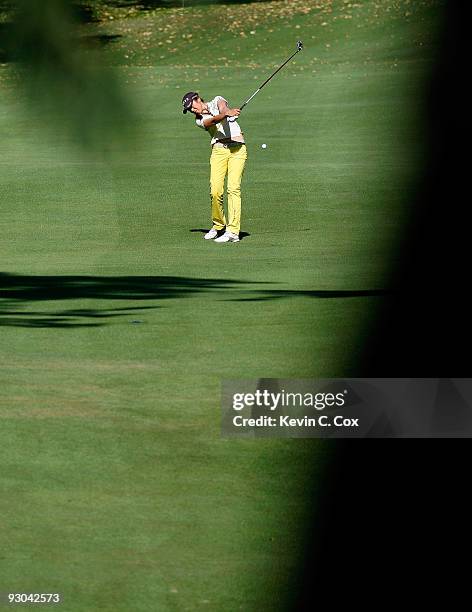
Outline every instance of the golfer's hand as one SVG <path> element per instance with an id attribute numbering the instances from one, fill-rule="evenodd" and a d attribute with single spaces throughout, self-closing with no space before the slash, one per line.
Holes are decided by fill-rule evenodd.
<path id="1" fill-rule="evenodd" d="M 240 115 L 241 110 L 237 108 L 233 109 L 228 109 L 226 113 L 227 116 L 230 117 L 236 117 Z"/>

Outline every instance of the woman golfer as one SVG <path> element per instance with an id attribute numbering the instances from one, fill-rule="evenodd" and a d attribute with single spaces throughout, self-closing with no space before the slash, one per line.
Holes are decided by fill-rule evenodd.
<path id="1" fill-rule="evenodd" d="M 196 117 L 196 125 L 210 133 L 212 150 L 210 160 L 210 182 L 212 227 L 204 236 L 205 240 L 215 239 L 215 242 L 239 242 L 241 207 L 241 193 L 240 189 L 241 181 L 247 156 L 247 152 L 243 134 L 236 119 L 240 113 L 240 109 L 229 109 L 226 100 L 218 95 L 207 103 L 195 92 L 188 92 L 182 99 L 183 113 L 192 112 Z M 224 182 L 228 174 L 227 190 L 228 200 L 228 222 L 225 216 L 223 206 Z M 226 231 L 218 237 L 218 233 L 226 227 Z"/>

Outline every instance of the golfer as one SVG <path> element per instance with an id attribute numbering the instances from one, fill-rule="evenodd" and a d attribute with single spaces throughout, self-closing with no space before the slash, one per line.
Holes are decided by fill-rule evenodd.
<path id="1" fill-rule="evenodd" d="M 195 92 L 188 92 L 182 99 L 183 113 L 192 112 L 196 117 L 196 125 L 210 133 L 212 150 L 210 160 L 210 183 L 212 227 L 203 237 L 207 240 L 215 239 L 214 242 L 239 242 L 241 212 L 241 193 L 240 186 L 247 156 L 247 152 L 243 133 L 236 119 L 240 113 L 240 108 L 230 109 L 225 99 L 218 95 L 207 103 Z M 228 202 L 228 221 L 226 219 L 223 207 L 224 181 L 228 174 L 227 188 Z M 218 236 L 225 227 L 226 232 Z"/>

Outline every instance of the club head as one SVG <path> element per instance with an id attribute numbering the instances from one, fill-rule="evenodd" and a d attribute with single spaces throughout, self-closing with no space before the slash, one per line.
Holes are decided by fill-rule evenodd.
<path id="1" fill-rule="evenodd" d="M 300 39 L 298 42 L 297 40 L 297 51 L 299 51 L 303 50 L 303 43 Z"/>

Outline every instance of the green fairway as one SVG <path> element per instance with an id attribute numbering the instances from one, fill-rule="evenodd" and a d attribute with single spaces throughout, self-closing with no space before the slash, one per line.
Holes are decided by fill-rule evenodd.
<path id="1" fill-rule="evenodd" d="M 158 611 L 202 610 L 223 611 L 281 610 L 301 558 L 307 515 L 332 446 L 316 440 L 227 440 L 220 438 L 220 391 L 222 379 L 356 376 L 356 364 L 409 215 L 409 195 L 422 164 L 423 94 L 435 55 L 440 4 L 434 0 L 384 2 L 301 2 L 297 0 L 139 11 L 112 7 L 98 22 L 82 26 L 84 35 L 114 37 L 99 51 L 105 64 L 112 66 L 133 112 L 130 139 L 110 139 L 105 152 L 88 153 L 51 113 L 35 114 L 22 98 L 10 64 L 0 65 L 2 231 L 0 280 L 2 463 L 0 592 L 63 592 L 63 610 Z M 206 99 L 223 94 L 232 106 L 240 105 L 293 50 L 299 37 L 306 47 L 242 112 L 240 122 L 248 142 L 248 160 L 243 181 L 242 240 L 235 245 L 202 241 L 202 230 L 209 229 L 209 137 L 181 112 L 181 95 L 195 89 Z M 219 28 L 207 27 L 216 18 Z"/>

